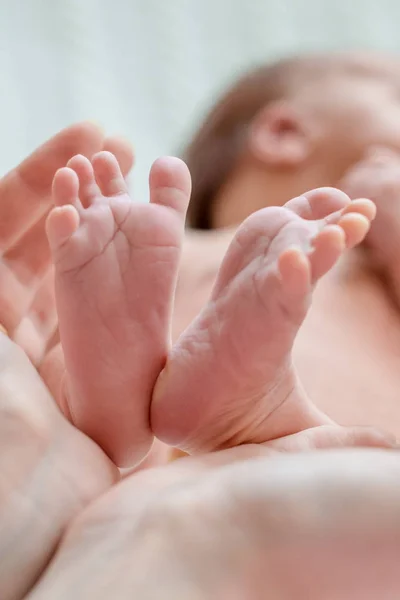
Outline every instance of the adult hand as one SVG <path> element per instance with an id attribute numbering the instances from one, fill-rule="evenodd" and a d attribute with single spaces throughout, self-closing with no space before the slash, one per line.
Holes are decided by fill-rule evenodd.
<path id="1" fill-rule="evenodd" d="M 32 600 L 84 600 L 88 598 L 128 600 L 132 598 L 174 600 L 193 598 L 197 600 L 252 599 L 345 600 L 393 600 L 400 595 L 397 558 L 400 547 L 400 457 L 395 452 L 348 450 L 282 456 L 261 446 L 243 446 L 197 459 L 182 459 L 172 466 L 147 471 L 130 477 L 115 487 L 85 511 L 72 523 L 47 570 L 27 599 Z"/>
<path id="2" fill-rule="evenodd" d="M 53 278 L 49 250 L 44 227 L 47 214 L 51 207 L 51 187 L 54 174 L 58 168 L 63 167 L 71 156 L 79 153 L 89 157 L 104 148 L 116 154 L 125 175 L 130 169 L 133 161 L 132 150 L 127 143 L 117 138 L 104 138 L 103 132 L 95 125 L 81 122 L 62 131 L 38 149 L 33 154 L 0 180 L 0 323 L 5 326 L 9 334 L 28 354 L 43 376 L 52 392 L 58 392 L 63 365 L 61 350 L 57 343 L 57 321 L 53 293 Z"/>
<path id="3" fill-rule="evenodd" d="M 119 472 L 95 444 L 71 425 L 58 409 L 38 374 L 22 350 L 0 333 L 0 599 L 5 600 L 22 599 L 40 575 L 51 557 L 69 523 L 88 505 L 120 479 Z M 128 479 L 135 482 L 135 491 L 129 486 L 117 487 L 121 492 L 121 502 L 130 505 L 132 501 L 152 500 L 152 494 L 158 489 L 164 489 L 163 482 L 180 481 L 182 472 L 191 480 L 200 472 L 220 463 L 260 455 L 269 455 L 281 452 L 299 452 L 319 448 L 361 445 L 390 447 L 393 442 L 372 431 L 346 429 L 333 426 L 312 429 L 262 446 L 241 447 L 229 452 L 178 461 L 175 468 L 142 471 L 144 478 Z M 106 522 L 113 503 L 111 495 L 111 504 L 106 496 L 104 518 Z M 112 547 L 115 541 L 111 519 L 107 543 Z M 135 517 L 133 513 L 126 515 L 125 508 L 119 515 L 121 530 L 123 520 Z M 94 584 L 90 574 L 86 579 L 83 561 L 83 586 Z M 51 596 L 53 582 L 44 587 Z M 114 509 L 119 513 L 121 506 L 119 499 Z M 125 522 L 127 534 L 135 524 L 130 525 Z M 124 566 L 124 557 L 120 555 L 120 566 Z M 52 597 L 61 598 L 56 592 Z"/>
<path id="4" fill-rule="evenodd" d="M 21 599 L 35 581 L 51 557 L 63 531 L 73 517 L 91 501 L 112 485 L 119 477 L 118 471 L 96 445 L 72 426 L 60 412 L 38 374 L 24 353 L 4 335 L 0 334 L 0 599 L 5 600 Z"/>

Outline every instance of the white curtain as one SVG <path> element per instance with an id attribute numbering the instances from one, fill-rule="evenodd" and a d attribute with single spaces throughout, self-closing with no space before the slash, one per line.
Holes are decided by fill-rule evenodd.
<path id="1" fill-rule="evenodd" d="M 152 160 L 160 154 L 177 152 L 216 93 L 236 74 L 253 64 L 300 50 L 319 49 L 370 48 L 400 51 L 400 2 L 396 0 L 211 0 L 0 0 L 0 66 L 1 70 L 0 153 L 0 171 L 6 171 L 47 137 L 70 122 L 87 118 L 100 122 L 108 131 L 122 133 L 134 143 L 139 157 L 135 177 L 136 196 L 147 199 L 147 173 Z"/>

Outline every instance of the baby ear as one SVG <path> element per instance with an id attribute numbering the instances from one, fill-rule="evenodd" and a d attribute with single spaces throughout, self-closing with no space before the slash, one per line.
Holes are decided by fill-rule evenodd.
<path id="1" fill-rule="evenodd" d="M 307 126 L 306 118 L 286 101 L 266 106 L 258 113 L 251 124 L 249 136 L 249 149 L 253 156 L 267 166 L 275 168 L 292 168 L 300 166 L 309 156 L 311 152 L 312 139 Z"/>

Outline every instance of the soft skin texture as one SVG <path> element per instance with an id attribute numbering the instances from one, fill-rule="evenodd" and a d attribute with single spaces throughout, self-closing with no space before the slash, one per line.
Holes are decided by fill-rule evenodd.
<path id="1" fill-rule="evenodd" d="M 400 327 L 398 294 L 399 268 L 398 260 L 400 176 L 400 107 L 398 91 L 400 84 L 400 62 L 397 57 L 370 53 L 346 53 L 318 57 L 318 74 L 304 76 L 301 57 L 294 73 L 295 81 L 286 96 L 260 110 L 243 133 L 238 158 L 217 195 L 211 198 L 213 231 L 187 231 L 182 266 L 178 287 L 173 331 L 175 340 L 207 302 L 226 251 L 240 223 L 251 213 L 265 206 L 280 205 L 309 189 L 322 185 L 334 185 L 354 198 L 372 198 L 377 208 L 377 215 L 362 249 L 349 253 L 321 280 L 314 293 L 312 307 L 294 343 L 293 362 L 305 389 L 317 407 L 334 420 L 347 425 L 356 424 L 379 426 L 400 437 L 400 406 L 398 400 L 400 381 Z"/>
<path id="2" fill-rule="evenodd" d="M 116 464 L 123 467 L 139 463 L 150 450 L 153 440 L 149 419 L 150 405 L 155 382 L 165 363 L 170 346 L 170 324 L 184 228 L 185 215 L 190 195 L 190 175 L 181 160 L 166 157 L 155 162 L 150 173 L 150 203 L 132 201 L 116 158 L 112 153 L 101 152 L 90 161 L 78 155 L 55 175 L 53 191 L 56 208 L 49 214 L 47 230 L 55 268 L 55 286 L 61 338 L 67 367 L 65 390 L 68 411 L 75 425 L 100 444 Z"/>
<path id="3" fill-rule="evenodd" d="M 93 441 L 73 427 L 61 413 L 32 365 L 21 349 L 1 334 L 0 339 L 0 464 L 0 591 L 2 600 L 19 600 L 24 597 L 43 573 L 69 525 L 81 511 L 120 479 L 120 472 Z M 308 451 L 313 448 L 335 448 L 358 446 L 391 448 L 394 441 L 374 431 L 328 426 L 311 430 L 274 443 L 275 451 L 286 452 Z M 164 481 L 163 472 L 148 470 L 156 476 L 150 480 L 150 488 L 143 487 L 143 493 L 153 492 L 154 486 Z M 83 562 L 79 561 L 83 570 L 81 582 L 85 587 L 94 583 Z M 264 449 L 239 449 L 239 458 L 257 455 Z M 128 489 L 121 494 L 129 504 L 137 502 Z M 113 536 L 118 530 L 110 520 L 109 541 L 113 546 Z M 55 584 L 51 582 L 40 589 L 48 594 L 53 594 Z M 198 462 L 186 463 L 188 472 L 196 473 Z M 166 468 L 166 482 L 170 481 L 170 471 Z M 210 456 L 205 462 L 218 460 Z M 131 587 L 129 583 L 124 593 L 128 593 Z M 60 585 L 69 585 L 64 578 Z M 73 550 L 74 558 L 80 554 Z M 142 489 L 141 478 L 137 482 Z"/>
<path id="4" fill-rule="evenodd" d="M 219 599 L 245 598 L 251 600 L 272 597 L 277 600 L 317 600 L 328 597 L 333 600 L 394 600 L 400 593 L 397 558 L 400 544 L 400 468 L 398 454 L 389 452 L 348 450 L 278 456 L 273 450 L 255 446 L 243 446 L 197 459 L 189 458 L 178 461 L 172 466 L 145 472 L 127 479 L 86 510 L 71 524 L 48 569 L 28 598 L 34 600 L 66 599 L 72 596 L 78 600 L 95 597 L 100 600 L 113 597 L 123 600 L 138 597 L 145 599 Z"/>
<path id="5" fill-rule="evenodd" d="M 331 421 L 317 409 L 304 391 L 293 367 L 291 353 L 298 331 L 310 308 L 313 290 L 319 281 L 334 265 L 346 248 L 351 248 L 364 239 L 375 213 L 375 207 L 369 200 L 351 202 L 345 194 L 337 190 L 326 188 L 312 191 L 290 201 L 283 207 L 269 207 L 256 212 L 240 226 L 225 256 L 209 301 L 199 315 L 173 347 L 164 370 L 157 383 L 152 404 L 152 426 L 157 437 L 190 453 L 234 446 L 243 443 L 264 442 Z"/>
<path id="6" fill-rule="evenodd" d="M 36 150 L 18 166 L 0 180 L 0 285 L 2 292 L 0 300 L 0 321 L 14 340 L 27 352 L 33 362 L 39 369 L 46 383 L 55 396 L 59 395 L 62 376 L 64 370 L 62 352 L 58 343 L 57 320 L 54 298 L 54 281 L 50 251 L 45 232 L 46 217 L 52 206 L 51 186 L 55 172 L 66 164 L 71 157 L 78 154 L 90 157 L 102 149 L 112 151 L 116 156 L 125 175 L 133 165 L 133 153 L 129 144 L 118 138 L 107 138 L 99 127 L 90 123 L 81 123 L 67 128 L 56 135 Z"/>

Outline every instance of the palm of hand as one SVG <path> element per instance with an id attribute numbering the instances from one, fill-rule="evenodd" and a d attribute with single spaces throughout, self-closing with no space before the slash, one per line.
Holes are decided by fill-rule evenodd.
<path id="1" fill-rule="evenodd" d="M 398 567 L 394 548 L 399 535 L 399 466 L 395 453 L 350 451 L 344 452 L 307 453 L 303 456 L 281 456 L 261 446 L 243 446 L 197 458 L 185 458 L 166 468 L 151 470 L 131 477 L 102 496 L 71 524 L 48 569 L 29 598 L 35 600 L 46 598 L 88 598 L 226 598 L 247 598 L 280 597 L 316 599 L 325 597 L 338 598 L 393 598 L 399 595 Z M 372 545 L 380 551 L 373 554 L 366 549 Z M 365 570 L 366 561 L 375 567 Z"/>

